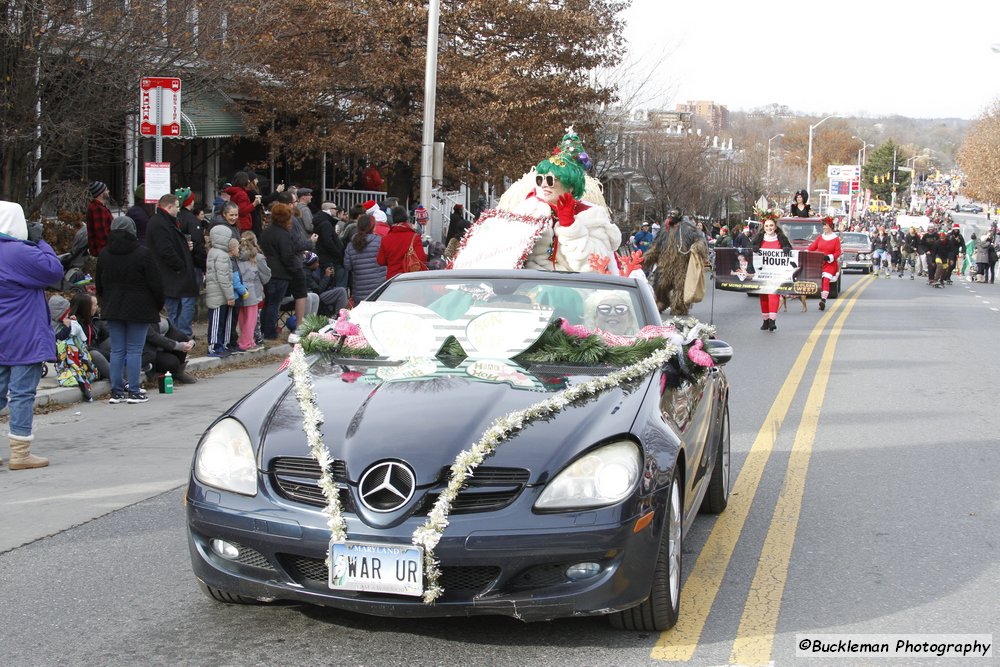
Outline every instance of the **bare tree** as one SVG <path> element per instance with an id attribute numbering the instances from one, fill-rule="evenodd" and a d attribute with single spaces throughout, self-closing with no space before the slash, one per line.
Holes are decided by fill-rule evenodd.
<path id="1" fill-rule="evenodd" d="M 0 98 L 4 107 L 0 119 L 0 198 L 27 203 L 30 194 L 36 198 L 28 207 L 37 209 L 45 195 L 34 191 L 33 182 L 39 168 L 48 180 L 82 177 L 91 163 L 112 162 L 122 154 L 124 132 L 139 104 L 139 79 L 144 76 L 182 76 L 185 91 L 191 93 L 226 80 L 257 39 L 243 40 L 241 36 L 265 33 L 276 19 L 271 0 L 255 3 L 255 7 L 230 12 L 231 4 L 213 0 L 6 0 L 0 3 Z"/>
<path id="2" fill-rule="evenodd" d="M 1000 98 L 983 113 L 970 130 L 958 153 L 958 163 L 966 175 L 964 186 L 965 194 L 980 201 L 993 202 L 1000 201 Z"/>

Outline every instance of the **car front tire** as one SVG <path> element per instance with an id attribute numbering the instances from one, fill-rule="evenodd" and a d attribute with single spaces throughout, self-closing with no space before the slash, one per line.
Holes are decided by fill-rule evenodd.
<path id="1" fill-rule="evenodd" d="M 731 472 L 729 412 L 728 402 L 724 409 L 722 424 L 717 444 L 717 453 L 714 468 L 700 510 L 704 513 L 719 514 L 727 508 L 730 491 L 730 476 Z"/>
<path id="2" fill-rule="evenodd" d="M 652 589 L 648 598 L 635 607 L 607 616 L 613 628 L 635 631 L 662 631 L 672 628 L 679 618 L 680 604 L 683 527 L 681 492 L 676 468 L 672 475 L 667 498 L 667 515 L 661 537 L 659 553 L 654 570 Z"/>

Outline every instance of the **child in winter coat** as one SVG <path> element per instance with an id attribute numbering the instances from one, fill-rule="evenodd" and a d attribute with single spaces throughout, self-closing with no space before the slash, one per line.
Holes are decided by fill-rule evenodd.
<path id="1" fill-rule="evenodd" d="M 224 357 L 230 354 L 226 347 L 232 331 L 235 299 L 234 274 L 231 257 L 238 252 L 238 244 L 225 226 L 220 225 L 212 228 L 210 232 L 211 248 L 208 252 L 205 285 L 205 296 L 206 306 L 209 310 L 208 349 L 208 356 L 217 357 Z M 235 248 L 231 248 L 230 241 L 235 244 Z"/>
<path id="2" fill-rule="evenodd" d="M 258 314 L 258 307 L 264 298 L 264 285 L 270 280 L 271 274 L 264 255 L 260 251 L 255 234 L 251 230 L 242 233 L 239 245 L 239 270 L 247 292 L 243 299 L 239 314 L 239 348 L 244 351 L 256 351 L 264 347 L 255 343 L 255 331 Z"/>

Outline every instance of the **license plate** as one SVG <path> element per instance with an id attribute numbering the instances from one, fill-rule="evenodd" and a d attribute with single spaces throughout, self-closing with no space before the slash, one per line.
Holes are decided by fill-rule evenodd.
<path id="1" fill-rule="evenodd" d="M 350 542 L 330 542 L 329 588 L 336 590 L 347 590 L 419 596 L 423 594 L 422 576 L 423 572 L 423 557 L 422 548 L 410 545 L 379 544 L 378 543 Z"/>

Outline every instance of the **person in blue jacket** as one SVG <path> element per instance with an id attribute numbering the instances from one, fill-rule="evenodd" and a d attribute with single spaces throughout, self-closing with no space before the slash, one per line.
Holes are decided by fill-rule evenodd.
<path id="1" fill-rule="evenodd" d="M 37 386 L 41 378 L 43 362 L 56 359 L 56 345 L 45 294 L 45 286 L 60 283 L 63 275 L 62 265 L 53 250 L 41 237 L 41 225 L 34 226 L 30 239 L 23 210 L 18 203 L 0 201 L 0 410 L 9 406 L 9 438 L 11 450 L 10 470 L 38 468 L 48 466 L 48 459 L 30 454 L 30 447 L 33 440 L 33 409 Z"/>

